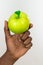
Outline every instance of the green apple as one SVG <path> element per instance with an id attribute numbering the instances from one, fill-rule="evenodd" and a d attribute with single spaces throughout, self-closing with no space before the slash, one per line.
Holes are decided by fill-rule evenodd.
<path id="1" fill-rule="evenodd" d="M 30 24 L 30 20 L 28 18 L 27 14 L 21 11 L 17 11 L 13 13 L 10 17 L 8 21 L 8 26 L 9 30 L 13 32 L 13 33 L 20 34 L 26 31 L 27 30 L 28 30 Z"/>

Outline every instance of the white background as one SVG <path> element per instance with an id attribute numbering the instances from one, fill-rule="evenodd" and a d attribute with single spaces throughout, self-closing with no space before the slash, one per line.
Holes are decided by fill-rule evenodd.
<path id="1" fill-rule="evenodd" d="M 33 47 L 22 57 L 14 64 L 17 65 L 43 65 L 43 0 L 0 0 L 0 57 L 4 54 L 6 50 L 6 46 L 4 36 L 4 29 L 3 31 L 4 25 L 4 20 L 8 19 L 6 20 L 8 20 L 9 17 L 14 11 L 19 10 L 26 12 L 30 18 L 31 23 L 33 23 L 33 28 L 29 31 L 31 31 L 31 35 L 33 39 L 32 43 L 33 41 Z"/>

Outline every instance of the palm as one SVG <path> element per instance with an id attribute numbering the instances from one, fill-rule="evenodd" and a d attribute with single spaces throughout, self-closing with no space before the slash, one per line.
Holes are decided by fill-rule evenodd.
<path id="1" fill-rule="evenodd" d="M 25 54 L 28 49 L 28 48 L 25 48 L 25 46 L 24 46 L 24 42 L 20 39 L 19 35 L 14 35 L 14 36 L 12 36 L 7 40 L 8 48 L 9 50 L 13 54 L 13 56 L 18 58 Z M 31 48 L 29 47 L 29 48 Z"/>

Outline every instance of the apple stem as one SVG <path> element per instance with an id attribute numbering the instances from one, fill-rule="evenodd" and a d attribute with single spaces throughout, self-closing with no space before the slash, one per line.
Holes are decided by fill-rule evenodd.
<path id="1" fill-rule="evenodd" d="M 16 11 L 15 13 L 19 16 L 17 18 L 21 17 L 20 16 L 20 11 Z"/>

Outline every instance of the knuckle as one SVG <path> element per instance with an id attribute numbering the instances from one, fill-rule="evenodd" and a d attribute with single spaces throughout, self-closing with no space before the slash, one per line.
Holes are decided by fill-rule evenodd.
<path id="1" fill-rule="evenodd" d="M 29 35 L 30 33 L 30 31 L 26 31 L 26 34 Z"/>
<path id="2" fill-rule="evenodd" d="M 30 34 L 30 31 L 26 32 L 29 34 Z"/>
<path id="3" fill-rule="evenodd" d="M 32 37 L 29 37 L 29 40 L 32 41 Z"/>
<path id="4" fill-rule="evenodd" d="M 32 42 L 31 45 L 32 46 L 33 46 Z"/>

